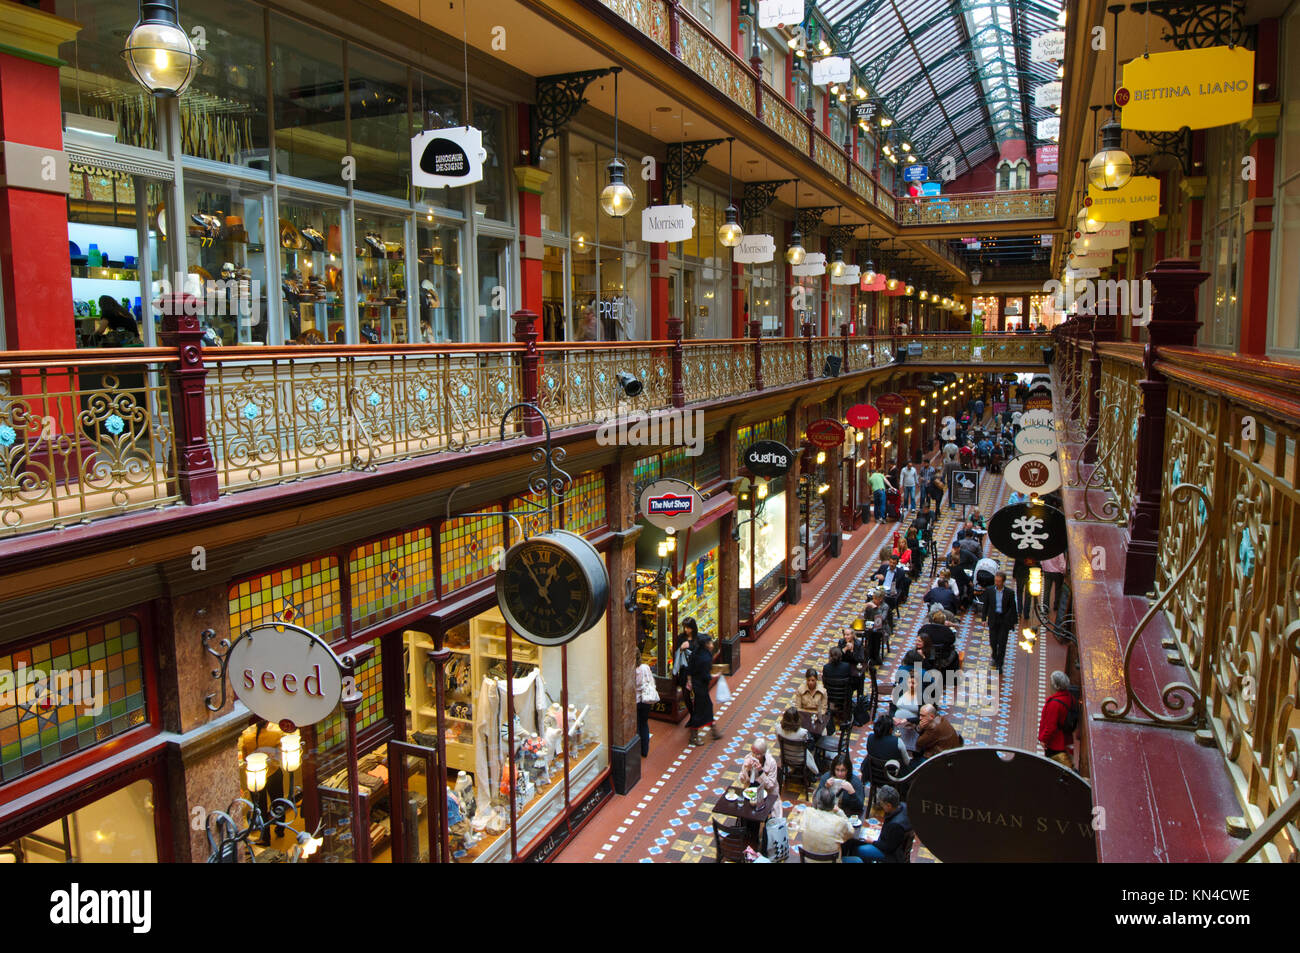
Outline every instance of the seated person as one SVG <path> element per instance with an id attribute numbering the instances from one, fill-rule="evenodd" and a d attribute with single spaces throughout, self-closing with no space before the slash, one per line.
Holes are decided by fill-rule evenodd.
<path id="1" fill-rule="evenodd" d="M 805 675 L 805 682 L 795 691 L 792 701 L 793 706 L 800 711 L 808 712 L 819 717 L 825 717 L 827 709 L 827 698 L 825 690 L 821 684 L 815 669 L 807 668 Z"/>
<path id="2" fill-rule="evenodd" d="M 917 754 L 919 758 L 927 758 L 962 745 L 962 739 L 945 716 L 939 714 L 934 705 L 928 704 L 921 707 L 918 722 Z"/>
<path id="3" fill-rule="evenodd" d="M 912 829 L 906 807 L 902 802 L 898 791 L 893 786 L 883 785 L 877 794 L 876 803 L 882 816 L 883 826 L 880 834 L 874 843 L 861 845 L 855 849 L 855 854 L 865 862 L 900 863 L 909 862 L 910 858 L 901 855 Z"/>
<path id="4" fill-rule="evenodd" d="M 832 681 L 848 681 L 852 679 L 853 672 L 851 663 L 844 660 L 842 650 L 836 645 L 832 645 L 828 654 L 829 662 L 823 667 L 822 676 L 823 686 Z"/>
<path id="5" fill-rule="evenodd" d="M 997 560 L 990 556 L 985 556 L 976 563 L 973 574 L 975 583 L 982 588 L 992 584 L 995 576 L 1000 567 Z"/>
<path id="6" fill-rule="evenodd" d="M 932 526 L 935 520 L 930 505 L 930 498 L 927 496 L 922 499 L 920 510 L 914 519 L 912 526 L 917 532 L 919 536 L 924 537 Z"/>
<path id="7" fill-rule="evenodd" d="M 848 816 L 861 816 L 865 802 L 865 789 L 862 779 L 854 774 L 850 758 L 847 754 L 840 754 L 833 760 L 830 770 L 822 775 L 818 782 L 818 789 L 828 788 L 836 798 L 836 805 Z"/>
<path id="8" fill-rule="evenodd" d="M 936 607 L 932 612 L 927 623 L 921 626 L 918 632 L 918 637 L 927 638 L 937 657 L 943 658 L 955 648 L 956 635 L 953 629 L 947 625 L 947 614 L 941 609 Z"/>
<path id="9" fill-rule="evenodd" d="M 985 521 L 978 508 L 971 511 L 968 521 L 975 528 L 979 530 L 988 530 Z"/>
<path id="10" fill-rule="evenodd" d="M 913 554 L 910 548 L 899 532 L 895 531 L 893 535 L 891 550 L 890 555 L 897 558 L 899 566 L 909 573 L 912 573 L 912 564 Z"/>
<path id="11" fill-rule="evenodd" d="M 891 554 L 886 563 L 879 568 L 873 576 L 881 585 L 884 590 L 884 600 L 889 605 L 891 610 L 895 610 L 898 605 L 906 601 L 910 587 L 910 577 L 900 566 L 898 557 Z"/>
<path id="12" fill-rule="evenodd" d="M 946 566 L 950 574 L 950 578 L 956 583 L 961 594 L 963 605 L 969 601 L 971 584 L 970 577 L 963 565 L 960 553 L 954 549 L 947 557 Z"/>
<path id="13" fill-rule="evenodd" d="M 897 761 L 900 768 L 893 773 L 897 775 L 910 764 L 910 756 L 903 744 L 902 739 L 894 734 L 894 721 L 889 715 L 883 714 L 875 719 L 872 732 L 867 739 L 867 757 L 862 764 L 861 771 L 863 777 L 870 780 L 871 774 L 870 758 L 882 763 L 890 761 Z"/>
<path id="14" fill-rule="evenodd" d="M 976 537 L 975 528 L 973 522 L 968 518 L 963 524 L 961 529 L 955 534 L 955 539 L 959 542 L 967 538 Z"/>
<path id="15" fill-rule="evenodd" d="M 856 632 L 850 628 L 844 628 L 843 634 L 838 643 L 843 659 L 854 665 L 860 665 L 864 663 L 867 648 L 863 642 L 858 640 Z"/>
<path id="16" fill-rule="evenodd" d="M 973 569 L 978 560 L 984 556 L 983 545 L 983 536 L 972 534 L 959 540 L 958 545 L 963 565 L 969 569 Z"/>
<path id="17" fill-rule="evenodd" d="M 919 722 L 922 703 L 917 683 L 917 672 L 923 668 L 924 658 L 918 650 L 912 648 L 904 657 L 897 674 L 895 687 L 891 697 L 889 714 L 896 723 L 907 721 L 915 723 Z"/>
<path id="18" fill-rule="evenodd" d="M 735 785 L 740 790 L 752 786 L 759 788 L 761 792 L 778 792 L 778 762 L 768 751 L 768 741 L 762 737 L 756 737 L 751 744 L 750 751 L 743 763 Z M 781 817 L 781 800 L 779 796 L 770 799 L 771 807 L 768 818 Z"/>
<path id="19" fill-rule="evenodd" d="M 775 735 L 778 740 L 776 750 L 780 753 L 780 740 L 805 743 L 805 750 L 806 764 L 810 773 L 817 774 L 817 767 L 812 749 L 813 737 L 801 724 L 798 710 L 792 707 L 786 709 L 774 730 Z"/>
<path id="20" fill-rule="evenodd" d="M 959 595 L 957 591 L 956 584 L 952 581 L 950 573 L 945 569 L 935 581 L 934 586 L 926 594 L 923 601 L 929 605 L 936 605 L 948 613 L 956 614 L 960 603 Z"/>
<path id="21" fill-rule="evenodd" d="M 814 794 L 810 808 L 804 812 L 802 831 L 800 837 L 800 849 L 819 854 L 828 855 L 840 852 L 847 846 L 856 850 L 857 840 L 855 831 L 844 812 L 837 806 L 835 795 L 826 787 L 819 787 Z M 856 853 L 842 858 L 844 862 L 862 863 L 861 859 Z"/>
<path id="22" fill-rule="evenodd" d="M 928 551 L 915 526 L 908 528 L 904 542 L 907 549 L 911 551 L 911 570 L 914 578 L 923 570 Z"/>

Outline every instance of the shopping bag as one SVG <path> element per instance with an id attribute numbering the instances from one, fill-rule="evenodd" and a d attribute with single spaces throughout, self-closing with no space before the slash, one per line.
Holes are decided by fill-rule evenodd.
<path id="1" fill-rule="evenodd" d="M 787 862 L 789 855 L 789 840 L 787 822 L 783 817 L 774 817 L 767 820 L 765 825 L 766 843 L 766 855 L 772 862 Z"/>
<path id="2" fill-rule="evenodd" d="M 724 704 L 732 700 L 733 696 L 724 676 L 719 676 L 717 685 L 716 696 L 716 702 L 719 704 Z"/>

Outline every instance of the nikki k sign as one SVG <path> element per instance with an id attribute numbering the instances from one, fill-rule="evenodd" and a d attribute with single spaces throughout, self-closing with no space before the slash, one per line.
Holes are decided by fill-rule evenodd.
<path id="1" fill-rule="evenodd" d="M 483 147 L 481 131 L 473 127 L 452 127 L 444 129 L 424 131 L 411 139 L 412 185 L 427 188 L 456 187 L 476 183 L 482 180 L 486 151 Z"/>

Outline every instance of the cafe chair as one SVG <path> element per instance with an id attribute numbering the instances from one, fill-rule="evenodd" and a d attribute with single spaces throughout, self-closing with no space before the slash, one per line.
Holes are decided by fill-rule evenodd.
<path id="1" fill-rule="evenodd" d="M 802 778 L 804 796 L 810 796 L 813 789 L 813 779 L 807 763 L 808 742 L 790 740 L 778 735 L 777 739 L 780 750 L 780 762 L 778 770 L 778 784 L 782 794 L 788 780 L 794 775 Z"/>
<path id="2" fill-rule="evenodd" d="M 822 683 L 827 695 L 828 705 L 828 712 L 835 724 L 839 725 L 846 720 L 851 723 L 853 713 L 852 708 L 852 694 L 853 678 L 828 678 Z"/>
<path id="3" fill-rule="evenodd" d="M 915 842 L 915 832 L 909 831 L 904 837 L 903 841 L 896 852 L 895 858 L 898 863 L 911 863 L 913 849 Z"/>
<path id="4" fill-rule="evenodd" d="M 813 852 L 800 847 L 799 850 L 799 863 L 841 863 L 841 852 L 837 850 L 832 852 L 822 853 Z"/>
<path id="5" fill-rule="evenodd" d="M 716 819 L 712 821 L 717 863 L 745 863 L 746 836 L 743 827 L 732 828 L 723 826 Z"/>
<path id="6" fill-rule="evenodd" d="M 899 777 L 897 773 L 901 767 L 901 763 L 893 759 L 881 759 L 874 757 L 869 757 L 869 788 L 867 806 L 868 811 L 874 806 L 877 792 L 883 785 L 890 785 L 899 791 L 900 796 L 905 800 L 910 782 L 910 774 Z"/>

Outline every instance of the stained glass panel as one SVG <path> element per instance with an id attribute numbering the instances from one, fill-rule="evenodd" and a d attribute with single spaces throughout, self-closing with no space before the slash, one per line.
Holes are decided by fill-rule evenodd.
<path id="1" fill-rule="evenodd" d="M 574 481 L 573 486 L 565 500 L 565 528 L 575 533 L 584 534 L 603 528 L 607 523 L 604 476 L 601 470 L 593 470 L 579 475 Z"/>
<path id="2" fill-rule="evenodd" d="M 6 782 L 98 744 L 146 722 L 146 702 L 140 631 L 136 618 L 126 616 L 0 656 L 0 782 Z"/>
<path id="3" fill-rule="evenodd" d="M 363 695 L 363 699 L 357 711 L 357 727 L 358 733 L 364 729 L 379 722 L 383 717 L 383 670 L 380 643 L 378 639 L 370 644 L 374 649 L 373 653 L 358 665 L 354 673 L 357 688 Z M 326 719 L 317 728 L 317 751 L 323 755 L 346 741 L 346 720 L 341 705 Z M 363 646 L 355 654 L 365 650 Z"/>
<path id="4" fill-rule="evenodd" d="M 343 635 L 340 607 L 340 587 L 338 563 L 336 557 L 326 557 L 298 565 L 281 568 L 239 583 L 231 588 L 229 606 L 232 638 L 251 626 L 266 621 L 289 622 L 306 628 L 328 641 L 333 641 Z"/>
<path id="5" fill-rule="evenodd" d="M 349 561 L 349 573 L 352 597 L 352 616 L 354 629 L 364 628 L 412 608 L 434 595 L 434 565 L 431 530 L 425 526 L 417 529 L 362 545 L 352 551 Z"/>
<path id="6" fill-rule="evenodd" d="M 454 518 L 446 521 L 441 528 L 441 591 L 444 595 L 494 573 L 493 548 L 503 545 L 502 517 L 485 515 Z M 501 506 L 484 507 L 483 512 L 489 514 L 502 513 Z"/>

